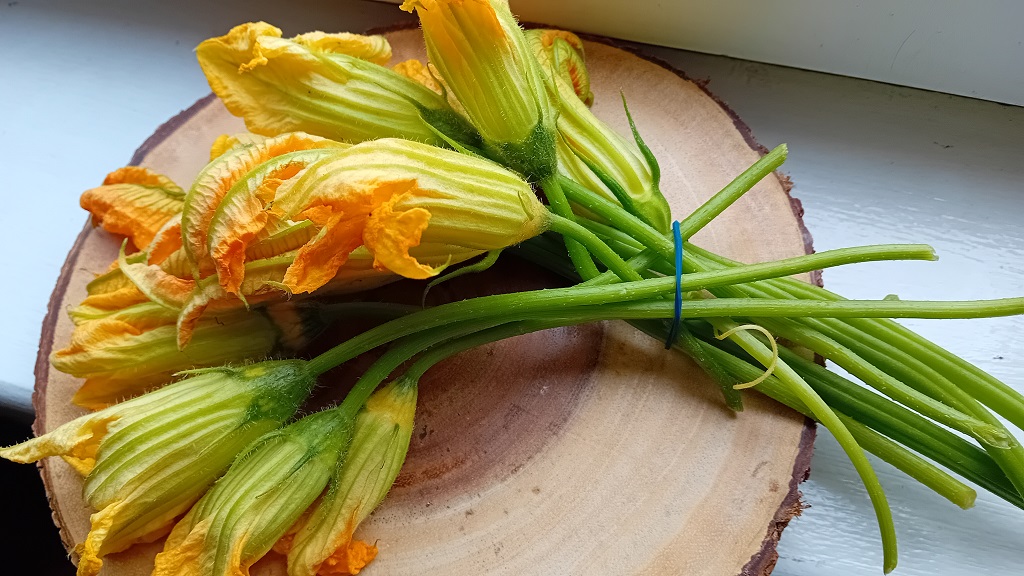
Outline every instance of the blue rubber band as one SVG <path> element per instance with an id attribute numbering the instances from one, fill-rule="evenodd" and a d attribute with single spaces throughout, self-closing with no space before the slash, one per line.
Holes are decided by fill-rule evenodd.
<path id="1" fill-rule="evenodd" d="M 674 316 L 665 345 L 666 350 L 672 348 L 678 336 L 681 324 L 682 304 L 682 286 L 681 282 L 683 270 L 683 240 L 681 235 L 680 222 L 675 220 L 672 226 L 674 239 L 675 269 L 675 287 Z"/>

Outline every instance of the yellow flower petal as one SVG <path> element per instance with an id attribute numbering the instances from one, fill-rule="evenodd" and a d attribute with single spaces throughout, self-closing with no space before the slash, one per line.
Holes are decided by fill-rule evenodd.
<path id="1" fill-rule="evenodd" d="M 166 535 L 171 529 L 170 522 L 174 517 L 163 519 L 164 525 L 152 532 L 140 538 L 130 540 L 111 538 L 117 530 L 117 523 L 123 523 L 123 518 L 128 512 L 129 505 L 122 501 L 115 501 L 90 516 L 90 529 L 84 541 L 75 546 L 75 551 L 79 556 L 77 576 L 94 576 L 99 573 L 103 565 L 102 557 L 111 553 L 121 552 L 136 543 L 145 543 L 154 541 Z"/>
<path id="2" fill-rule="evenodd" d="M 211 162 L 225 153 L 235 149 L 260 143 L 266 140 L 266 136 L 250 133 L 241 133 L 232 135 L 227 134 L 223 134 L 217 137 L 211 146 L 210 157 Z"/>
<path id="3" fill-rule="evenodd" d="M 421 207 L 402 211 L 394 211 L 395 203 L 401 201 L 408 192 L 399 196 L 395 196 L 373 211 L 363 232 L 363 240 L 366 246 L 374 255 L 374 267 L 380 270 L 390 270 L 407 278 L 422 279 L 436 275 L 440 270 L 422 264 L 409 254 L 409 249 L 420 244 L 422 233 L 426 229 L 430 219 L 430 213 Z"/>
<path id="4" fill-rule="evenodd" d="M 184 192 L 169 179 L 146 168 L 138 167 L 125 167 L 111 173 L 106 177 L 102 186 L 85 191 L 81 196 L 80 203 L 82 207 L 92 213 L 95 222 L 109 232 L 127 236 L 136 247 L 143 248 L 147 246 L 164 223 L 181 210 Z"/>
<path id="5" fill-rule="evenodd" d="M 188 299 L 194 289 L 196 284 L 193 280 L 180 278 L 166 272 L 160 266 L 144 263 L 145 253 L 135 254 L 130 258 L 125 256 L 123 244 L 118 259 L 120 269 L 131 282 L 150 300 L 171 309 L 180 309 Z"/>
<path id="6" fill-rule="evenodd" d="M 420 21 L 430 62 L 461 105 L 473 127 L 478 131 L 488 155 L 533 180 L 539 181 L 552 175 L 556 169 L 554 140 L 556 111 L 538 63 L 506 0 L 406 0 L 401 9 L 416 13 Z"/>
<path id="7" fill-rule="evenodd" d="M 196 49 L 197 57 L 211 87 L 231 113 L 244 119 L 249 130 L 258 134 L 273 135 L 300 130 L 338 140 L 356 142 L 382 137 L 398 137 L 439 144 L 440 140 L 421 116 L 421 110 L 443 111 L 446 107 L 440 96 L 380 65 L 390 58 L 390 47 L 384 37 L 316 32 L 285 40 L 277 27 L 261 22 L 239 25 L 224 36 L 203 41 Z"/>
<path id="8" fill-rule="evenodd" d="M 161 553 L 157 554 L 152 576 L 207 576 L 200 562 L 201 555 L 212 519 L 204 519 L 189 530 L 185 521 L 179 522 L 171 532 Z"/>
<path id="9" fill-rule="evenodd" d="M 564 30 L 550 29 L 533 29 L 525 32 L 527 38 L 533 48 L 543 69 L 550 73 L 558 74 L 572 86 L 575 93 L 584 104 L 588 106 L 593 104 L 594 96 L 590 89 L 590 83 L 589 74 L 584 62 L 584 46 L 579 37 L 572 33 Z"/>
<path id="10" fill-rule="evenodd" d="M 72 319 L 77 322 L 81 319 L 86 319 L 88 314 L 100 311 L 112 312 L 133 305 L 150 301 L 133 283 L 107 292 L 101 292 L 87 296 L 79 306 L 71 310 Z"/>
<path id="11" fill-rule="evenodd" d="M 392 54 L 390 45 L 384 36 L 377 35 L 370 36 L 348 33 L 327 33 L 316 31 L 295 36 L 292 41 L 309 48 L 332 53 L 343 54 L 380 65 L 386 65 L 390 59 Z"/>
<path id="12" fill-rule="evenodd" d="M 439 94 L 442 93 L 441 86 L 430 72 L 427 66 L 419 60 L 415 59 L 409 59 L 393 66 L 393 70 L 402 75 Z"/>
<path id="13" fill-rule="evenodd" d="M 71 421 L 46 434 L 7 448 L 0 448 L 0 457 L 19 463 L 31 463 L 50 456 L 60 456 L 83 476 L 89 473 L 95 465 L 97 453 L 101 442 L 108 432 L 108 427 L 121 417 L 116 413 L 91 415 Z"/>

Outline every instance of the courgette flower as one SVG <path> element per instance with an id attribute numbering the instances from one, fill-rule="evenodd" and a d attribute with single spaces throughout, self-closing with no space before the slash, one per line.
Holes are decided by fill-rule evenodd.
<path id="1" fill-rule="evenodd" d="M 429 59 L 463 108 L 474 128 L 479 132 L 485 151 L 496 160 L 533 180 L 541 180 L 553 174 L 556 168 L 555 149 L 555 107 L 545 86 L 544 75 L 522 31 L 511 12 L 506 0 L 407 0 L 400 6 L 403 10 L 416 13 L 421 23 Z"/>
<path id="2" fill-rule="evenodd" d="M 377 550 L 375 545 L 353 539 L 356 528 L 382 501 L 392 486 L 404 462 L 412 435 L 417 396 L 417 382 L 414 378 L 403 376 L 374 393 L 356 419 L 353 439 L 344 463 L 334 471 L 327 490 L 308 515 L 304 516 L 274 548 L 278 552 L 288 554 L 288 576 L 302 576 L 356 574 L 375 557 Z"/>
<path id="3" fill-rule="evenodd" d="M 282 302 L 248 312 L 243 309 L 203 317 L 197 323 L 188 349 L 183 351 L 177 347 L 176 313 L 156 303 L 146 302 L 127 307 L 104 316 L 82 322 L 74 328 L 69 345 L 51 355 L 50 361 L 57 370 L 85 380 L 72 399 L 75 404 L 90 409 L 99 409 L 174 380 L 174 375 L 184 370 L 214 366 L 270 356 L 277 353 L 292 355 L 325 329 L 328 322 L 317 305 Z"/>
<path id="4" fill-rule="evenodd" d="M 238 576 L 248 574 L 249 567 L 266 554 L 296 520 L 323 491 L 339 461 L 343 458 L 352 437 L 353 416 L 343 408 L 335 408 L 308 416 L 286 427 L 261 436 L 240 455 L 227 472 L 175 526 L 166 540 L 163 551 L 157 555 L 153 576 Z"/>
<path id="5" fill-rule="evenodd" d="M 310 238 L 298 248 L 280 283 L 292 293 L 312 292 L 351 268 L 353 255 L 371 255 L 373 269 L 418 279 L 433 276 L 446 264 L 460 262 L 487 251 L 507 247 L 537 235 L 547 227 L 548 213 L 524 180 L 493 162 L 407 140 L 379 139 L 337 151 L 305 168 L 301 174 L 276 187 L 272 195 L 243 194 L 232 202 L 237 205 L 259 206 L 263 209 L 220 209 L 211 222 L 209 236 L 216 266 L 226 287 L 236 286 L 245 276 L 232 274 L 241 268 L 252 246 L 247 238 L 231 232 L 239 230 L 259 230 L 265 221 L 311 222 Z M 232 236 L 233 249 L 217 249 L 226 243 L 217 238 Z"/>
<path id="6" fill-rule="evenodd" d="M 339 34 L 311 33 L 284 40 L 281 30 L 263 21 L 236 26 L 227 35 L 203 41 L 196 49 L 197 57 L 211 87 L 231 113 L 244 119 L 249 130 L 258 134 L 272 136 L 287 132 L 302 131 L 341 141 L 357 142 L 382 137 L 406 138 L 434 144 L 443 144 L 430 125 L 434 122 L 458 134 L 468 130 L 466 122 L 449 109 L 443 98 L 383 66 L 390 58 L 391 50 L 385 38 L 344 33 Z"/>
<path id="7" fill-rule="evenodd" d="M 44 435 L 0 451 L 0 457 L 25 464 L 49 456 L 61 456 L 84 476 L 84 501 L 97 511 L 90 518 L 91 528 L 84 541 L 77 546 L 79 576 L 90 576 L 99 573 L 103 556 L 126 549 L 134 543 L 152 541 L 166 534 L 176 518 L 187 511 L 252 441 L 277 428 L 292 415 L 307 396 L 315 379 L 301 360 L 263 362 L 238 368 L 222 367 L 191 371 L 189 378 L 114 406 L 77 418 Z"/>
<path id="8" fill-rule="evenodd" d="M 586 105 L 594 98 L 589 89 L 589 77 L 584 62 L 583 46 L 578 37 L 566 31 L 537 29 L 525 32 L 546 76 L 549 88 L 558 105 L 557 127 L 558 131 L 557 153 L 560 172 L 610 199 L 618 202 L 661 232 L 669 232 L 672 211 L 659 188 L 660 170 L 655 159 L 634 130 L 634 136 L 640 148 L 629 142 L 592 113 Z"/>

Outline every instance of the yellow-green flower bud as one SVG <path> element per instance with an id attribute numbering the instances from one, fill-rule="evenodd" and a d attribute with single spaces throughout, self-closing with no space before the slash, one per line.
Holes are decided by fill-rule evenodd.
<path id="1" fill-rule="evenodd" d="M 174 520 L 190 508 L 251 441 L 276 428 L 293 415 L 315 381 L 302 360 L 264 362 L 237 368 L 215 368 L 192 371 L 192 377 L 69 422 L 44 435 L 0 451 L 0 457 L 27 464 L 48 456 L 61 456 L 84 476 L 84 501 L 97 511 L 90 518 L 91 528 L 84 542 L 78 545 L 80 576 L 98 574 L 105 554 L 121 551 L 138 542 L 152 541 L 169 531 Z"/>
<path id="2" fill-rule="evenodd" d="M 328 490 L 306 518 L 298 524 L 294 533 L 285 537 L 275 549 L 288 555 L 288 576 L 314 576 L 318 574 L 356 574 L 375 557 L 377 550 L 375 545 L 353 539 L 356 528 L 382 501 L 392 486 L 404 462 L 411 438 L 417 398 L 417 380 L 403 376 L 373 394 L 357 418 L 352 442 L 347 457 L 332 477 Z"/>
<path id="3" fill-rule="evenodd" d="M 248 573 L 248 568 L 267 553 L 287 530 L 323 491 L 352 437 L 353 418 L 349 412 L 336 408 L 308 416 L 288 426 L 260 437 L 234 462 L 229 470 L 172 530 L 161 553 L 157 555 L 153 576 L 234 576 Z"/>
<path id="4" fill-rule="evenodd" d="M 586 105 L 587 94 L 592 99 L 589 89 L 589 78 L 583 61 L 582 42 L 572 34 L 564 31 L 537 29 L 525 33 L 546 75 L 548 85 L 558 104 L 557 127 L 558 131 L 557 152 L 559 172 L 622 205 L 662 232 L 668 232 L 671 224 L 671 209 L 659 189 L 659 170 L 655 159 L 633 132 L 640 150 L 595 116 Z"/>
<path id="5" fill-rule="evenodd" d="M 585 63 L 585 52 L 582 40 L 572 32 L 555 29 L 532 29 L 524 32 L 542 68 L 548 76 L 557 76 L 573 88 L 575 95 L 588 107 L 593 104 L 594 96 L 590 89 L 590 78 Z"/>
<path id="6" fill-rule="evenodd" d="M 282 302 L 249 311 L 242 309 L 207 315 L 198 321 L 188 348 L 183 351 L 177 347 L 176 312 L 153 302 L 147 302 L 130 306 L 100 317 L 81 322 L 74 330 L 68 346 L 53 353 L 50 359 L 55 369 L 86 380 L 71 399 L 76 405 L 91 409 L 99 409 L 174 380 L 174 375 L 186 370 L 264 358 L 276 353 L 292 354 L 306 345 L 327 327 L 329 319 L 321 314 L 321 307 L 315 303 Z"/>
<path id="7" fill-rule="evenodd" d="M 403 10 L 416 13 L 421 23 L 429 59 L 463 108 L 474 128 L 479 132 L 485 151 L 495 159 L 534 180 L 540 180 L 554 173 L 556 166 L 554 142 L 556 112 L 545 85 L 544 75 L 522 31 L 511 12 L 506 0 L 406 0 L 402 5 Z"/>
<path id="8" fill-rule="evenodd" d="M 465 121 L 452 111 L 441 96 L 381 65 L 390 59 L 391 49 L 384 37 L 315 32 L 284 40 L 280 29 L 264 22 L 237 25 L 227 35 L 203 41 L 196 49 L 197 57 L 212 89 L 232 113 L 243 118 L 250 132 L 271 136 L 287 132 L 301 131 L 336 140 L 355 142 L 384 137 L 407 138 L 435 144 L 444 143 L 431 129 L 431 124 L 443 126 L 458 139 L 464 139 L 463 131 L 471 131 Z"/>

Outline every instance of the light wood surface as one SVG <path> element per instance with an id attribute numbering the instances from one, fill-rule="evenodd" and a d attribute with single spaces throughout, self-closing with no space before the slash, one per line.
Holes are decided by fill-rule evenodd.
<path id="1" fill-rule="evenodd" d="M 771 571 L 778 533 L 797 508 L 796 483 L 806 475 L 813 432 L 799 416 L 755 394 L 746 395 L 747 411 L 736 417 L 724 409 L 714 386 L 691 364 L 620 322 L 538 333 L 467 353 L 433 370 L 422 383 L 421 403 L 409 460 L 388 500 L 360 530 L 362 538 L 376 541 L 382 553 L 364 574 L 757 574 Z M 744 126 L 700 88 L 674 72 L 607 45 L 587 43 L 597 114 L 624 132 L 625 124 L 617 93 L 624 89 L 640 128 L 663 166 L 663 188 L 678 216 L 687 212 L 753 162 L 759 153 Z M 44 365 L 51 348 L 66 343 L 71 326 L 63 311 L 83 297 L 85 284 L 114 258 L 116 240 L 100 231 L 85 230 L 67 260 L 45 323 L 37 379 L 37 432 L 48 430 L 80 414 L 67 402 L 79 382 Z M 809 241 L 783 183 L 770 177 L 695 240 L 737 259 L 755 261 L 804 253 Z M 161 130 L 139 151 L 138 161 L 185 183 L 202 167 L 214 136 L 242 128 L 215 100 L 205 100 Z M 42 471 L 66 545 L 81 541 L 88 528 L 88 510 L 80 500 L 81 481 L 62 461 L 46 461 Z M 147 574 L 158 543 L 108 557 L 104 575 Z M 422 55 L 418 31 L 389 32 L 397 60 Z M 509 284 L 506 275 L 530 273 L 526 267 L 512 264 L 482 280 Z M 255 574 L 284 574 L 279 558 L 270 557 L 253 570 Z M 525 286 L 551 281 L 544 275 L 515 281 Z"/>

